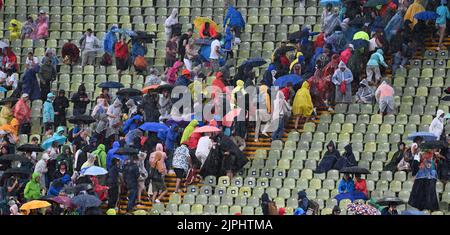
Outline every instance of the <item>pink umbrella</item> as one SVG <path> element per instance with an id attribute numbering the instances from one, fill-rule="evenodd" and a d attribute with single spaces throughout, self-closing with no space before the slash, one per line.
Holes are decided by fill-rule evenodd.
<path id="1" fill-rule="evenodd" d="M 241 108 L 236 108 L 231 111 L 224 116 L 222 121 L 223 125 L 229 127 L 231 126 L 234 119 L 236 117 L 240 114 L 241 110 Z"/>
<path id="2" fill-rule="evenodd" d="M 222 130 L 218 128 L 213 126 L 201 126 L 203 127 L 199 127 L 194 130 L 194 133 L 206 133 L 215 132 L 219 132 Z"/>

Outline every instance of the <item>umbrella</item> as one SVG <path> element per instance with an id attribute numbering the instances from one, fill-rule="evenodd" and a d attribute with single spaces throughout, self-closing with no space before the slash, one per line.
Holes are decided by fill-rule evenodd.
<path id="1" fill-rule="evenodd" d="M 435 20 L 440 16 L 436 13 L 431 11 L 421 11 L 423 12 L 416 13 L 414 16 L 415 19 L 422 20 Z"/>
<path id="2" fill-rule="evenodd" d="M 64 136 L 54 136 L 44 141 L 41 145 L 42 148 L 46 150 L 50 148 L 53 144 L 55 142 L 56 142 L 61 145 L 62 145 L 66 142 L 67 138 Z"/>
<path id="3" fill-rule="evenodd" d="M 363 48 L 368 48 L 369 44 L 370 43 L 366 40 L 362 39 L 357 39 L 353 40 L 351 44 L 353 45 L 355 50 L 357 50 Z"/>
<path id="4" fill-rule="evenodd" d="M 96 122 L 96 121 L 93 117 L 89 115 L 86 115 L 82 114 L 84 115 L 79 115 L 71 117 L 70 117 L 68 121 L 71 123 L 76 124 L 90 124 Z"/>
<path id="5" fill-rule="evenodd" d="M 24 204 L 20 207 L 20 210 L 29 210 L 45 208 L 51 206 L 51 204 L 49 202 L 41 200 L 34 200 L 29 202 L 28 202 Z"/>
<path id="6" fill-rule="evenodd" d="M 425 213 L 421 211 L 417 210 L 404 210 L 406 211 L 402 211 L 401 215 L 425 215 Z"/>
<path id="7" fill-rule="evenodd" d="M 177 125 L 178 126 L 182 128 L 186 127 L 190 122 L 191 121 L 183 120 L 178 120 L 171 119 L 167 120 L 166 124 L 169 126 Z"/>
<path id="8" fill-rule="evenodd" d="M 420 143 L 420 148 L 425 149 L 439 149 L 446 148 L 448 146 L 447 142 L 443 141 L 439 141 L 435 140 L 433 141 L 425 142 L 421 144 Z"/>
<path id="9" fill-rule="evenodd" d="M 218 29 L 218 25 L 212 20 L 206 17 L 198 17 L 194 20 L 193 24 L 194 22 L 194 27 L 198 30 L 200 30 L 201 26 L 206 22 L 209 22 L 211 27 L 212 25 L 216 30 Z"/>
<path id="10" fill-rule="evenodd" d="M 320 0 L 320 6 L 326 6 L 328 4 L 332 4 L 333 6 L 337 6 L 342 4 L 341 0 Z"/>
<path id="11" fill-rule="evenodd" d="M 450 101 L 450 96 L 446 96 L 441 99 L 441 100 L 446 101 Z"/>
<path id="12" fill-rule="evenodd" d="M 20 146 L 16 149 L 19 151 L 26 152 L 42 152 L 45 150 L 38 145 L 29 144 L 25 144 Z"/>
<path id="13" fill-rule="evenodd" d="M 2 49 L 9 46 L 6 42 L 2 41 L 0 41 L 0 48 Z"/>
<path id="14" fill-rule="evenodd" d="M 173 85 L 167 84 L 163 84 L 165 85 L 161 85 L 155 90 L 160 93 L 160 92 L 164 91 L 168 91 L 170 92 L 174 87 Z"/>
<path id="15" fill-rule="evenodd" d="M 13 161 L 26 162 L 30 162 L 31 160 L 21 155 L 13 154 L 6 154 L 8 155 L 4 155 L 0 156 L 0 160 Z"/>
<path id="16" fill-rule="evenodd" d="M 427 132 L 417 132 L 409 135 L 407 139 L 411 141 L 415 141 L 413 140 L 417 137 L 422 137 L 424 141 L 433 141 L 437 139 L 437 138 L 434 134 Z"/>
<path id="17" fill-rule="evenodd" d="M 399 205 L 404 204 L 406 203 L 402 200 L 396 197 L 388 197 L 380 199 L 376 202 L 381 206 L 387 206 L 394 205 L 398 206 Z"/>
<path id="18" fill-rule="evenodd" d="M 66 207 L 74 207 L 74 205 L 69 197 L 65 196 L 59 196 L 51 198 L 49 200 L 54 202 L 65 206 Z"/>
<path id="19" fill-rule="evenodd" d="M 211 42 L 212 42 L 211 39 L 205 39 L 207 38 L 203 39 L 199 38 L 195 40 L 194 43 L 195 44 L 197 45 L 210 46 Z"/>
<path id="20" fill-rule="evenodd" d="M 122 147 L 124 148 L 119 148 L 116 152 L 115 154 L 118 155 L 134 155 L 139 153 L 139 150 L 134 148 L 126 147 Z"/>
<path id="21" fill-rule="evenodd" d="M 355 215 L 380 215 L 381 213 L 375 208 L 369 205 L 360 203 L 351 203 L 347 205 L 347 211 Z"/>
<path id="22" fill-rule="evenodd" d="M 10 168 L 6 170 L 3 174 L 3 176 L 8 175 L 6 174 L 14 175 L 19 174 L 26 175 L 30 175 L 34 172 L 30 170 L 25 168 Z"/>
<path id="23" fill-rule="evenodd" d="M 218 128 L 213 126 L 202 126 L 204 127 L 199 127 L 194 130 L 194 133 L 206 133 L 215 132 L 219 132 L 222 130 Z"/>
<path id="24" fill-rule="evenodd" d="M 0 101 L 0 105 L 3 105 L 9 103 L 13 103 L 13 104 L 17 102 L 18 100 L 17 98 L 13 97 L 8 97 L 6 98 L 5 98 L 1 100 Z"/>
<path id="25" fill-rule="evenodd" d="M 141 91 L 142 91 L 142 93 L 146 94 L 151 90 L 155 90 L 161 85 L 152 85 L 144 87 Z"/>
<path id="26" fill-rule="evenodd" d="M 2 87 L 0 87 L 0 92 L 7 92 L 8 90 L 6 88 Z"/>
<path id="27" fill-rule="evenodd" d="M 380 5 L 384 5 L 388 3 L 388 0 L 370 0 L 363 6 L 366 7 L 375 7 Z"/>
<path id="28" fill-rule="evenodd" d="M 86 191 L 92 189 L 92 185 L 87 183 L 81 183 L 74 186 L 64 186 L 63 191 L 67 194 L 77 194 L 82 191 Z"/>
<path id="29" fill-rule="evenodd" d="M 98 85 L 99 88 L 108 88 L 119 89 L 124 87 L 124 85 L 123 84 L 119 82 L 110 81 L 108 82 L 103 82 Z"/>
<path id="30" fill-rule="evenodd" d="M 169 129 L 165 124 L 154 122 L 147 122 L 143 124 L 138 128 L 144 131 L 154 132 L 167 131 Z"/>
<path id="31" fill-rule="evenodd" d="M 134 96 L 141 96 L 142 94 L 142 92 L 140 90 L 132 88 L 127 88 L 119 90 L 116 94 L 119 96 L 125 96 L 127 95 L 131 97 Z"/>
<path id="32" fill-rule="evenodd" d="M 296 85 L 301 83 L 303 81 L 301 76 L 293 74 L 288 74 L 290 75 L 285 75 L 275 80 L 274 85 L 275 86 L 283 87 L 287 86 L 288 83 L 292 83 L 292 85 Z"/>
<path id="33" fill-rule="evenodd" d="M 81 174 L 85 175 L 96 176 L 100 175 L 104 175 L 108 173 L 108 171 L 101 167 L 95 166 L 90 166 L 92 167 L 85 168 L 83 173 Z"/>
<path id="34" fill-rule="evenodd" d="M 247 67 L 252 68 L 261 66 L 267 63 L 266 60 L 260 57 L 255 57 L 257 58 L 251 58 L 242 63 L 239 67 Z"/>
<path id="35" fill-rule="evenodd" d="M 98 197 L 88 194 L 82 194 L 72 198 L 72 203 L 78 207 L 87 208 L 92 207 L 96 207 L 100 206 L 101 202 Z"/>
<path id="36" fill-rule="evenodd" d="M 353 167 L 345 167 L 340 170 L 340 173 L 357 174 L 371 174 L 371 172 L 367 169 L 355 166 Z"/>

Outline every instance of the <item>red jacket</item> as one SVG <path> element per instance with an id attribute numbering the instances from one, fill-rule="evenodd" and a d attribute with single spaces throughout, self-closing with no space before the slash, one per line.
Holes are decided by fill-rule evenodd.
<path id="1" fill-rule="evenodd" d="M 340 56 L 340 60 L 343 61 L 346 65 L 348 62 L 348 61 L 352 55 L 352 53 L 350 49 L 348 48 L 345 49 L 345 50 L 341 52 Z"/>
<path id="2" fill-rule="evenodd" d="M 124 42 L 118 41 L 115 45 L 114 53 L 116 58 L 126 59 L 128 56 L 128 45 Z"/>
<path id="3" fill-rule="evenodd" d="M 192 133 L 187 142 L 187 145 L 189 149 L 196 149 L 200 138 L 202 137 L 202 134 L 200 133 Z"/>
<path id="4" fill-rule="evenodd" d="M 355 180 L 354 186 L 356 191 L 358 191 L 363 192 L 366 196 L 366 197 L 368 196 L 368 192 L 366 184 L 366 181 L 363 179 L 359 180 Z"/>
<path id="5" fill-rule="evenodd" d="M 288 90 L 291 90 L 287 87 L 282 88 L 280 91 L 283 92 L 284 96 L 285 96 L 285 100 L 288 101 L 290 96 L 290 91 Z"/>

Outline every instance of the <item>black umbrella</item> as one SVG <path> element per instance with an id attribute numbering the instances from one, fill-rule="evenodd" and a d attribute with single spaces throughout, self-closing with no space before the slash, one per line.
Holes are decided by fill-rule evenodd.
<path id="1" fill-rule="evenodd" d="M 441 98 L 441 100 L 446 101 L 450 101 L 450 96 L 443 96 L 445 97 Z"/>
<path id="2" fill-rule="evenodd" d="M 79 115 L 71 117 L 68 119 L 70 123 L 77 124 L 88 124 L 96 122 L 96 121 L 92 116 L 88 115 Z"/>
<path id="3" fill-rule="evenodd" d="M 16 104 L 15 103 L 19 100 L 15 97 L 8 97 L 6 98 L 5 98 L 1 100 L 0 101 L 0 105 L 4 105 L 8 103 Z"/>
<path id="4" fill-rule="evenodd" d="M 371 174 L 371 172 L 367 169 L 355 166 L 353 167 L 345 167 L 340 170 L 340 173 L 355 174 Z"/>
<path id="5" fill-rule="evenodd" d="M 267 63 L 268 62 L 264 59 L 259 57 L 255 58 L 251 58 L 242 63 L 239 67 L 247 67 L 252 68 L 261 66 Z"/>
<path id="6" fill-rule="evenodd" d="M 8 154 L 6 155 L 0 156 L 0 160 L 13 161 L 26 162 L 30 162 L 31 160 L 21 155 L 13 154 Z"/>
<path id="7" fill-rule="evenodd" d="M 19 151 L 24 152 L 42 152 L 45 150 L 38 145 L 29 144 L 25 144 L 20 146 L 16 149 Z"/>
<path id="8" fill-rule="evenodd" d="M 420 144 L 420 148 L 425 149 L 442 149 L 447 147 L 448 145 L 448 143 L 444 141 L 439 141 L 435 140 L 437 141 L 431 141 Z"/>
<path id="9" fill-rule="evenodd" d="M 93 207 L 97 207 L 101 205 L 101 201 L 98 197 L 88 194 L 81 194 L 83 195 L 79 195 L 72 198 L 72 203 L 77 206 L 79 207 L 86 208 Z"/>
<path id="10" fill-rule="evenodd" d="M 396 197 L 387 197 L 385 198 L 379 199 L 377 202 L 378 205 L 383 206 L 387 206 L 394 205 L 396 206 L 401 205 L 406 203 L 402 200 Z"/>
<path id="11" fill-rule="evenodd" d="M 82 191 L 87 191 L 91 189 L 92 189 L 92 185 L 87 183 L 80 183 L 82 184 L 78 184 L 75 186 L 65 186 L 63 189 L 64 192 L 68 194 L 77 194 L 81 192 Z"/>
<path id="12" fill-rule="evenodd" d="M 309 33 L 308 31 L 304 31 L 300 30 L 302 31 L 297 31 L 292 33 L 288 35 L 288 40 L 291 42 L 296 42 L 300 39 L 304 37 L 309 37 Z"/>
<path id="13" fill-rule="evenodd" d="M 3 175 L 4 176 L 8 174 L 9 175 L 27 175 L 27 176 L 32 174 L 33 173 L 30 169 L 24 168 L 10 168 L 6 170 Z"/>
<path id="14" fill-rule="evenodd" d="M 160 85 L 157 89 L 156 87 L 156 91 L 160 93 L 164 91 L 168 91 L 170 92 L 174 87 L 173 85 L 167 84 L 163 84 L 165 85 Z"/>
<path id="15" fill-rule="evenodd" d="M 114 153 L 117 155 L 135 155 L 139 153 L 139 150 L 135 148 L 125 147 L 121 148 L 120 148 Z"/>
<path id="16" fill-rule="evenodd" d="M 98 85 L 99 88 L 108 88 L 119 89 L 124 87 L 124 85 L 123 84 L 119 82 L 110 81 L 108 82 L 103 82 Z"/>
<path id="17" fill-rule="evenodd" d="M 127 88 L 119 90 L 116 94 L 119 96 L 141 96 L 142 94 L 142 92 L 140 90 L 132 88 Z"/>

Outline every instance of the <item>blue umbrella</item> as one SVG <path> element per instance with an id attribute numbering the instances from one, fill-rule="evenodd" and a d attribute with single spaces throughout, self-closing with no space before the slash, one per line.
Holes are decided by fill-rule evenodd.
<path id="1" fill-rule="evenodd" d="M 0 87 L 0 92 L 7 92 L 8 90 L 3 87 Z"/>
<path id="2" fill-rule="evenodd" d="M 257 58 L 251 58 L 242 63 L 239 67 L 250 67 L 248 68 L 258 67 L 263 65 L 267 63 L 268 62 L 264 59 L 260 57 L 255 57 Z"/>
<path id="3" fill-rule="evenodd" d="M 361 48 L 368 48 L 369 46 L 369 42 L 365 40 L 361 39 L 356 39 L 358 40 L 353 40 L 351 44 L 353 45 L 355 50 L 357 50 Z"/>
<path id="4" fill-rule="evenodd" d="M 406 211 L 402 211 L 401 215 L 425 215 L 422 211 L 416 210 L 404 210 Z"/>
<path id="5" fill-rule="evenodd" d="M 154 132 L 167 131 L 169 129 L 165 124 L 153 122 L 147 122 L 143 124 L 138 128 L 144 131 Z"/>
<path id="6" fill-rule="evenodd" d="M 414 15 L 414 18 L 420 20 L 434 20 L 438 18 L 440 16 L 436 13 L 431 11 L 424 11 L 420 12 Z"/>
<path id="7" fill-rule="evenodd" d="M 424 141 L 433 141 L 437 139 L 437 138 L 434 134 L 427 132 L 415 132 L 417 133 L 413 133 L 408 136 L 407 140 L 413 141 L 415 137 L 422 137 Z"/>
<path id="8" fill-rule="evenodd" d="M 274 82 L 274 86 L 284 87 L 287 86 L 288 83 L 292 83 L 292 85 L 296 85 L 301 83 L 303 81 L 301 76 L 293 74 L 288 74 L 290 75 L 286 75 L 279 78 Z"/>
<path id="9" fill-rule="evenodd" d="M 54 136 L 44 141 L 41 145 L 42 148 L 46 150 L 51 147 L 54 142 L 56 142 L 61 145 L 62 145 L 66 142 L 67 138 L 64 136 Z"/>
<path id="10" fill-rule="evenodd" d="M 96 176 L 100 175 L 104 175 L 108 173 L 108 171 L 101 167 L 96 166 L 92 166 L 90 167 L 86 167 L 88 168 L 81 169 L 81 174 L 85 175 Z"/>
<path id="11" fill-rule="evenodd" d="M 119 89 L 124 87 L 124 85 L 123 84 L 119 82 L 110 81 L 108 82 L 103 82 L 98 85 L 99 88 L 110 88 Z"/>
<path id="12" fill-rule="evenodd" d="M 326 6 L 328 4 L 332 4 L 333 6 L 337 6 L 342 4 L 341 0 L 320 0 L 320 6 Z"/>
<path id="13" fill-rule="evenodd" d="M 86 208 L 93 207 L 97 207 L 101 205 L 101 201 L 98 197 L 88 194 L 82 194 L 72 198 L 72 203 L 79 207 Z"/>

